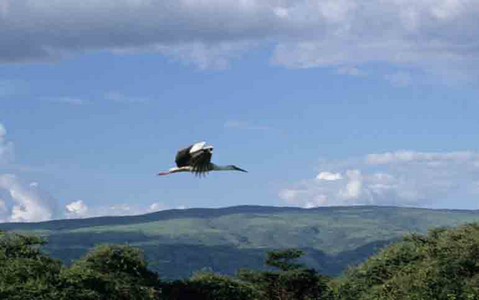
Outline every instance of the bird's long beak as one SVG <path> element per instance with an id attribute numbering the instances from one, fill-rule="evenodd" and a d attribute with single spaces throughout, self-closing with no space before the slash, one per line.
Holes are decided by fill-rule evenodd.
<path id="1" fill-rule="evenodd" d="M 249 172 L 245 170 L 235 166 L 235 168 L 234 166 L 235 170 L 243 172 Z"/>
<path id="2" fill-rule="evenodd" d="M 165 176 L 170 174 L 170 172 L 160 172 L 156 175 L 161 176 Z"/>

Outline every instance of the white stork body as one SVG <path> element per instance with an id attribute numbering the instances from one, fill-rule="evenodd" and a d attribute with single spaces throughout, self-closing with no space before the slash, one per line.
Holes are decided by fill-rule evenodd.
<path id="1" fill-rule="evenodd" d="M 199 176 L 204 175 L 211 171 L 235 171 L 248 172 L 233 165 L 220 166 L 210 162 L 212 156 L 213 146 L 206 146 L 206 142 L 200 142 L 183 149 L 180 149 L 177 153 L 175 160 L 177 167 L 172 168 L 165 172 L 161 172 L 157 174 L 162 176 L 180 172 L 189 172 L 194 173 Z"/>

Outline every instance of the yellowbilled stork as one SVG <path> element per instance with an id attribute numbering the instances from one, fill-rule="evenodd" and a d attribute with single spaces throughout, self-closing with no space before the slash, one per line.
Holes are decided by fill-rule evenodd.
<path id="1" fill-rule="evenodd" d="M 220 166 L 210 162 L 212 156 L 213 146 L 206 146 L 206 142 L 199 142 L 182 149 L 177 152 L 175 160 L 177 167 L 170 168 L 167 172 L 162 172 L 158 173 L 159 176 L 163 176 L 180 172 L 190 172 L 200 176 L 206 174 L 211 171 L 236 171 L 247 172 L 247 171 L 236 166 L 232 165 Z"/>

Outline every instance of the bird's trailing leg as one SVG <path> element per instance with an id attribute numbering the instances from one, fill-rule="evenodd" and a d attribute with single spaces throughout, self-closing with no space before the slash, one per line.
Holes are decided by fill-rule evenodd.
<path id="1" fill-rule="evenodd" d="M 160 172 L 156 175 L 160 176 L 164 176 L 175 173 L 182 172 L 192 172 L 193 170 L 194 169 L 190 166 L 186 166 L 182 167 L 177 167 L 171 168 L 166 172 Z"/>

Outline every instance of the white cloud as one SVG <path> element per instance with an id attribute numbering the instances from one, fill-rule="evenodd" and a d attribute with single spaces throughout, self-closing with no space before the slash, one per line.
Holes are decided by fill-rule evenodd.
<path id="1" fill-rule="evenodd" d="M 305 208 L 310 208 L 320 206 L 324 206 L 335 205 L 328 202 L 330 201 L 326 193 L 328 192 L 323 189 L 317 187 L 314 183 L 305 181 L 300 184 L 296 185 L 295 187 L 283 189 L 279 191 L 279 198 L 283 200 L 290 205 L 299 206 Z"/>
<path id="2" fill-rule="evenodd" d="M 137 206 L 126 203 L 120 203 L 108 206 L 89 206 L 81 200 L 69 203 L 65 207 L 65 216 L 68 218 L 81 218 L 107 216 L 116 216 L 137 215 L 141 214 L 146 213 L 146 208 L 143 209 Z"/>
<path id="3" fill-rule="evenodd" d="M 0 122 L 0 165 L 8 163 L 12 161 L 13 159 L 14 153 L 14 149 L 13 142 L 9 141 L 7 141 L 6 137 L 7 133 L 6 129 Z"/>
<path id="4" fill-rule="evenodd" d="M 26 183 L 16 176 L 12 174 L 0 174 L 0 222 L 32 222 L 49 220 L 56 216 L 57 209 L 56 200 L 44 191 L 40 189 L 37 182 Z M 0 166 L 8 164 L 13 161 L 14 151 L 13 142 L 6 140 L 7 131 L 4 126 L 0 123 Z"/>
<path id="5" fill-rule="evenodd" d="M 332 180 L 307 179 L 279 191 L 279 198 L 290 204 L 297 205 L 303 207 L 345 205 L 385 205 L 439 207 L 459 208 L 458 206 L 465 208 L 478 208 L 477 198 L 479 194 L 478 184 L 479 180 L 479 153 L 472 151 L 442 152 L 422 152 L 402 150 L 393 152 L 370 154 L 360 159 L 348 159 L 344 161 L 329 162 L 330 167 L 342 171 L 338 173 L 330 173 L 320 172 L 318 176 L 331 179 L 331 174 L 345 174 L 339 178 Z M 322 165 L 328 163 L 323 160 Z"/>
<path id="6" fill-rule="evenodd" d="M 358 170 L 347 170 L 346 172 L 346 176 L 348 179 L 348 181 L 344 189 L 339 190 L 338 194 L 341 197 L 348 200 L 353 199 L 357 199 L 360 197 L 362 190 L 362 185 L 363 187 L 361 172 Z"/>
<path id="7" fill-rule="evenodd" d="M 366 159 L 369 164 L 386 164 L 399 163 L 426 162 L 431 163 L 431 165 L 447 162 L 468 163 L 470 162 L 475 163 L 479 163 L 479 153 L 471 151 L 443 152 L 422 152 L 403 150 L 397 150 L 399 151 L 367 155 Z"/>
<path id="8" fill-rule="evenodd" d="M 224 42 L 212 44 L 207 44 L 199 42 L 170 46 L 158 45 L 151 49 L 157 52 L 164 54 L 180 61 L 195 65 L 200 69 L 216 69 L 220 70 L 229 68 L 230 64 L 230 60 L 238 57 L 245 53 L 249 50 L 254 47 L 255 43 L 251 41 L 247 42 Z"/>
<path id="9" fill-rule="evenodd" d="M 109 206 L 104 215 L 116 215 L 120 216 L 125 215 L 130 215 L 141 214 L 140 209 L 137 207 L 130 204 L 124 203 L 119 203 L 121 204 L 117 204 Z"/>
<path id="10" fill-rule="evenodd" d="M 242 1 L 234 0 L 90 0 L 81 2 L 70 0 L 0 0 L 0 34 L 2 38 L 0 50 L 0 61 L 7 62 L 33 60 L 49 60 L 61 58 L 64 54 L 98 50 L 106 50 L 118 53 L 152 51 L 194 64 L 201 68 L 227 68 L 230 60 L 258 46 L 263 49 L 269 46 L 274 48 L 272 61 L 286 67 L 301 68 L 332 66 L 343 68 L 345 74 L 356 75 L 355 68 L 378 62 L 405 67 L 419 68 L 438 73 L 445 70 L 477 74 L 479 67 L 479 52 L 476 41 L 479 30 L 476 20 L 479 16 L 479 3 L 474 0 L 373 0 L 369 1 L 351 0 L 301 0 L 295 1 L 255 0 Z"/>
<path id="11" fill-rule="evenodd" d="M 4 222 L 8 221 L 8 210 L 6 202 L 4 199 L 0 198 L 0 222 Z"/>
<path id="12" fill-rule="evenodd" d="M 23 183 L 18 177 L 10 174 L 0 174 L 0 191 L 6 191 L 9 198 L 10 202 L 3 200 L 3 211 L 4 221 L 17 222 L 35 222 L 49 220 L 56 216 L 56 200 L 54 199 L 45 192 L 39 189 L 38 186 Z"/>
<path id="13" fill-rule="evenodd" d="M 120 203 L 106 207 L 101 207 L 91 208 L 90 211 L 91 211 L 90 215 L 98 216 L 109 215 L 115 216 L 130 215 L 139 215 L 159 211 L 169 209 L 168 205 L 160 202 L 155 202 L 148 205 L 141 205 L 126 203 Z"/>
<path id="14" fill-rule="evenodd" d="M 136 215 L 168 209 L 168 205 L 158 202 L 145 206 L 127 203 L 120 203 L 109 206 L 104 206 L 90 207 L 82 200 L 73 201 L 65 205 L 63 212 L 59 213 L 56 200 L 46 192 L 41 189 L 38 182 L 33 182 L 27 183 L 14 174 L 0 174 L 0 222 L 34 222 L 52 220 L 50 219 L 63 217 L 70 218 L 80 218 L 100 216 L 107 216 Z M 6 140 L 7 131 L 4 126 L 0 123 L 0 164 L 8 164 L 13 157 L 13 143 Z"/>
<path id="15" fill-rule="evenodd" d="M 301 193 L 301 190 L 297 189 L 283 189 L 279 191 L 279 197 L 289 203 L 294 204 L 297 200 L 299 197 Z"/>
<path id="16" fill-rule="evenodd" d="M 163 210 L 170 209 L 166 204 L 159 202 L 152 203 L 146 206 L 128 203 L 118 203 L 113 205 L 107 206 L 88 206 L 83 200 L 78 200 L 65 205 L 65 216 L 68 218 L 83 218 L 88 217 L 111 216 L 117 216 L 138 215 L 155 212 Z"/>
<path id="17" fill-rule="evenodd" d="M 465 70 L 468 62 L 473 62 L 477 69 L 477 52 L 472 40 L 467 41 L 479 28 L 473 23 L 479 11 L 479 4 L 475 1 L 456 1 L 452 5 L 450 0 L 434 1 L 427 0 L 417 1 L 400 0 L 394 1 L 382 1 L 378 0 L 365 2 L 355 0 L 347 1 L 320 1 L 297 2 L 298 14 L 304 16 L 313 15 L 317 10 L 322 17 L 315 20 L 316 33 L 310 33 L 303 39 L 290 42 L 281 41 L 276 48 L 275 59 L 277 63 L 292 67 L 328 66 L 343 63 L 350 65 L 372 62 L 387 62 L 395 65 L 416 66 L 428 69 L 448 66 L 456 69 L 460 63 Z M 464 28 L 468 28 L 469 32 L 464 32 Z"/>
<path id="18" fill-rule="evenodd" d="M 147 211 L 150 212 L 155 212 L 163 210 L 169 209 L 169 207 L 163 203 L 157 202 L 155 203 L 153 203 L 149 206 Z"/>
<path id="19" fill-rule="evenodd" d="M 305 208 L 310 208 L 327 205 L 328 204 L 328 200 L 326 196 L 324 195 L 317 195 L 317 196 L 309 200 L 306 200 L 306 201 L 303 206 Z"/>
<path id="20" fill-rule="evenodd" d="M 320 172 L 316 177 L 316 179 L 321 180 L 327 180 L 329 181 L 342 179 L 342 175 L 339 173 L 334 173 L 323 171 L 324 172 Z"/>
<path id="21" fill-rule="evenodd" d="M 32 222 L 45 221 L 60 217 L 75 218 L 80 218 L 111 215 L 136 215 L 164 209 L 168 207 L 158 202 L 145 207 L 134 204 L 121 203 L 106 207 L 95 207 L 91 208 L 82 200 L 73 201 L 65 205 L 63 212 L 59 214 L 56 200 L 46 192 L 41 189 L 38 182 L 33 182 L 27 183 L 14 174 L 0 174 L 0 222 Z M 4 126 L 0 123 L 0 164 L 8 164 L 13 158 L 13 143 L 6 139 L 7 132 Z"/>
<path id="22" fill-rule="evenodd" d="M 78 200 L 70 203 L 65 206 L 66 212 L 66 217 L 69 218 L 83 218 L 88 216 L 89 212 L 88 207 L 82 200 Z"/>

